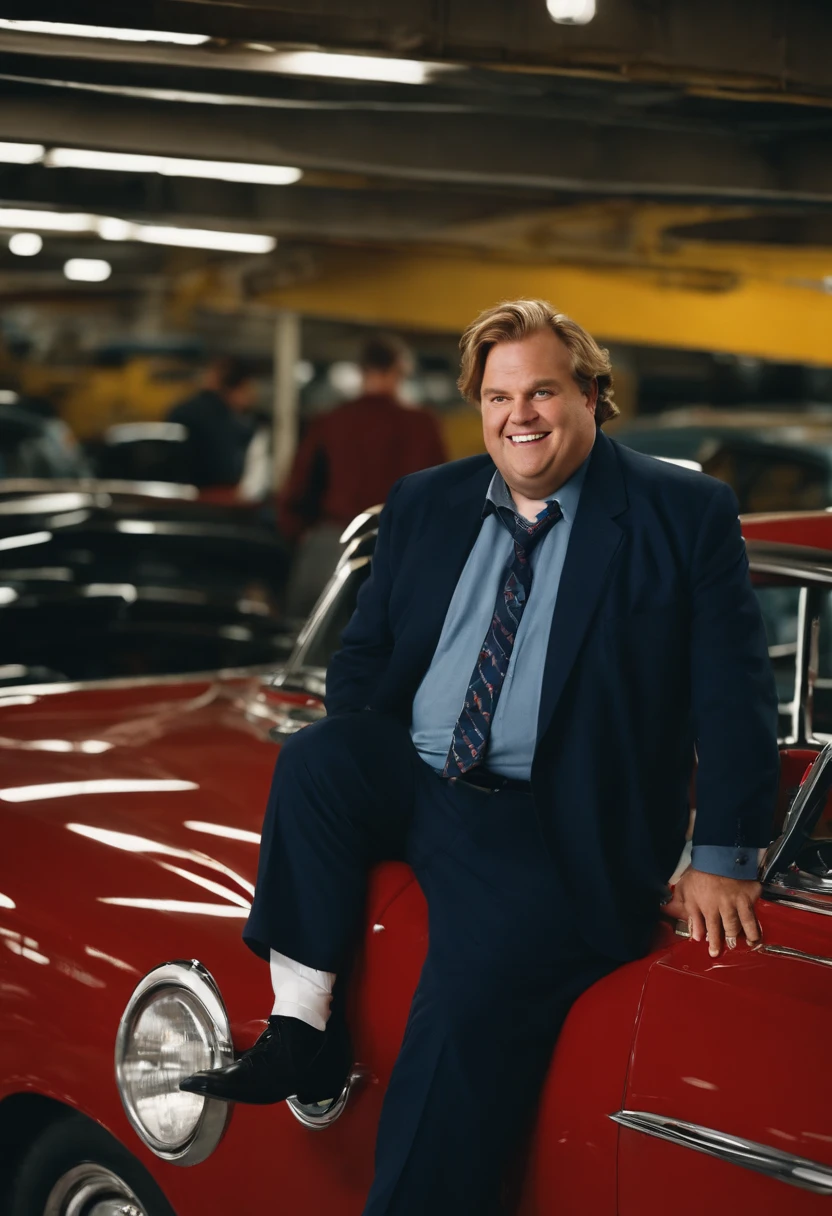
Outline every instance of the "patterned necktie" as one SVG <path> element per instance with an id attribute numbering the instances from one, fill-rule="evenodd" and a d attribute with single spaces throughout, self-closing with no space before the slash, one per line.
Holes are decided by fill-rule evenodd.
<path id="1" fill-rule="evenodd" d="M 498 515 L 513 536 L 514 551 L 506 568 L 504 581 L 498 593 L 492 620 L 482 645 L 471 678 L 462 711 L 455 727 L 451 746 L 442 775 L 449 778 L 463 774 L 483 763 L 493 717 L 508 668 L 517 632 L 531 588 L 532 574 L 529 558 L 532 549 L 563 516 L 557 501 L 551 501 L 532 523 L 506 510 L 498 510 Z"/>

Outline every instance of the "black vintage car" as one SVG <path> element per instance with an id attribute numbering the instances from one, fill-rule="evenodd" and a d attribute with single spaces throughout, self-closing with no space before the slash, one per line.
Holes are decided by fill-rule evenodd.
<path id="1" fill-rule="evenodd" d="M 287 551 L 274 530 L 233 509 L 194 502 L 191 488 L 82 481 L 73 483 L 11 482 L 0 484 L 0 684 L 90 680 L 271 665 L 289 650 L 295 632 L 282 615 L 282 594 L 287 572 Z"/>

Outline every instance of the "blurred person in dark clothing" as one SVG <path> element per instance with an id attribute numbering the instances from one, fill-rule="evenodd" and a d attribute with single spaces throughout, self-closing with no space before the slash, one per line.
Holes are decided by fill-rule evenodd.
<path id="1" fill-rule="evenodd" d="M 358 360 L 362 375 L 361 395 L 312 420 L 301 441 L 287 485 L 278 499 L 278 523 L 287 540 L 299 541 L 286 604 L 289 615 L 303 616 L 310 610 L 331 573 L 339 552 L 338 540 L 344 528 L 360 512 L 385 501 L 394 483 L 404 475 L 445 462 L 446 454 L 437 420 L 429 413 L 403 405 L 398 393 L 412 366 L 412 357 L 405 343 L 395 336 L 377 335 L 365 341 Z"/>
<path id="2" fill-rule="evenodd" d="M 189 481 L 199 487 L 237 485 L 242 475 L 247 450 L 254 431 L 254 424 L 251 413 L 255 401 L 256 391 L 251 369 L 243 360 L 224 357 L 211 362 L 200 392 L 170 409 L 167 420 L 183 425 L 189 431 L 184 453 Z"/>

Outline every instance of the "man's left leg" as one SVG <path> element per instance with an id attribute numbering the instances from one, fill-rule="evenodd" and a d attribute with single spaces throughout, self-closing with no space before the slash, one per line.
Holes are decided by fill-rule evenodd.
<path id="1" fill-rule="evenodd" d="M 382 1112 L 376 1155 L 376 1174 L 364 1216 L 486 1216 L 500 1210 L 500 1187 L 507 1158 L 530 1125 L 560 1026 L 575 998 L 616 964 L 591 952 L 580 939 L 570 907 L 541 838 L 531 796 L 507 792 L 487 794 L 462 785 L 449 786 L 437 778 L 430 807 L 421 800 L 413 830 L 416 835 L 443 832 L 451 845 L 413 860 L 430 909 L 429 950 Z"/>

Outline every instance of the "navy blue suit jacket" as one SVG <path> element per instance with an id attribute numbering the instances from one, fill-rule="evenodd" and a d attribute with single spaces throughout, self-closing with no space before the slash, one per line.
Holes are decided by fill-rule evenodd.
<path id="1" fill-rule="evenodd" d="M 601 953 L 626 960 L 645 951 L 657 919 L 659 898 L 682 850 L 688 818 L 688 788 L 697 749 L 696 844 L 762 846 L 769 843 L 778 782 L 776 694 L 760 612 L 752 589 L 733 491 L 712 478 L 638 454 L 610 440 L 599 429 L 570 540 L 551 628 L 538 721 L 531 787 L 553 861 L 572 895 L 587 942 Z M 372 571 L 328 672 L 326 706 L 330 715 L 370 708 L 410 721 L 413 697 L 433 656 L 453 591 L 479 530 L 484 499 L 495 467 L 489 457 L 479 456 L 411 475 L 396 484 L 382 514 Z"/>

